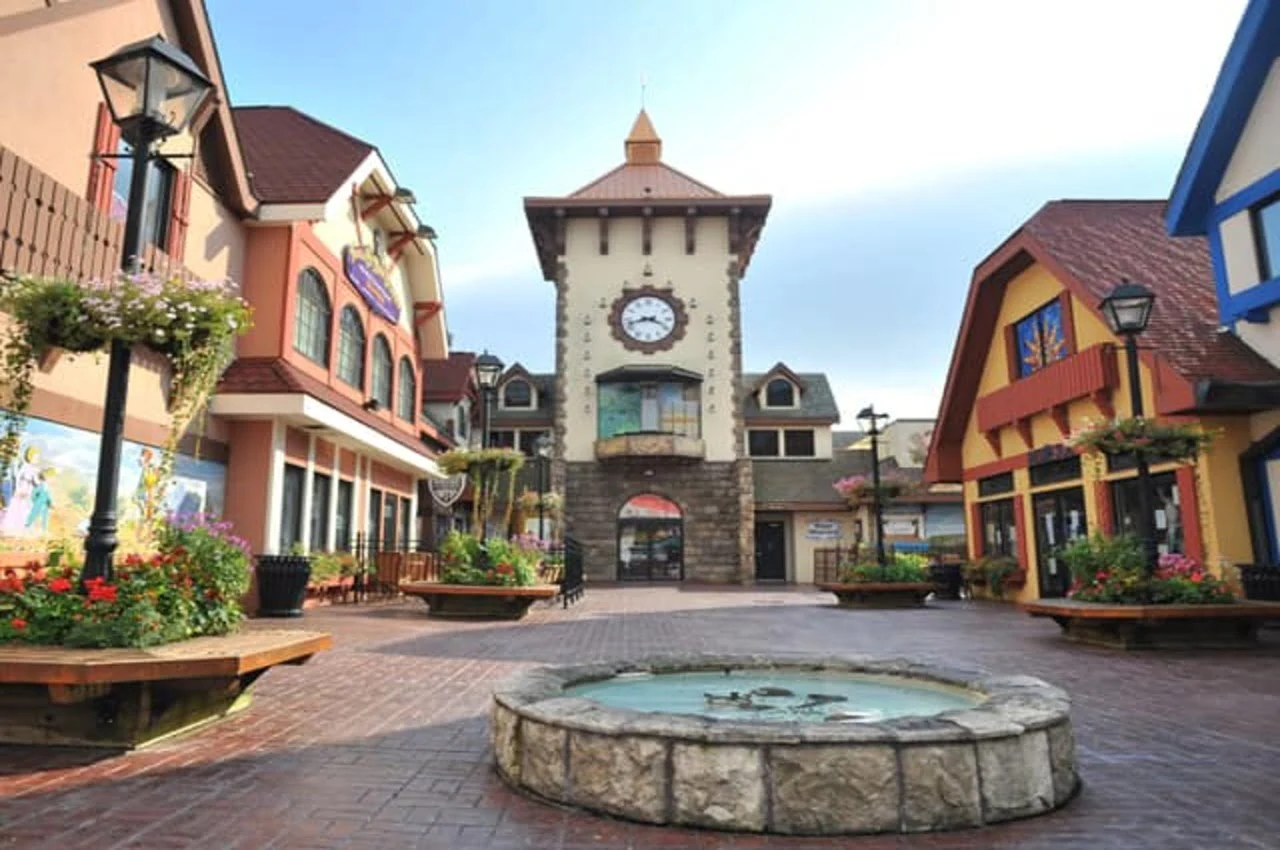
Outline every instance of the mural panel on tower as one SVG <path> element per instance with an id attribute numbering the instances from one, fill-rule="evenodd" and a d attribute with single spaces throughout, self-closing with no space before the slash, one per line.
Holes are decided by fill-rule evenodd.
<path id="1" fill-rule="evenodd" d="M 0 553 L 43 553 L 53 541 L 84 538 L 92 512 L 100 438 L 97 433 L 33 417 L 27 419 L 17 456 L 0 483 Z M 120 552 L 146 547 L 141 530 L 154 520 L 169 514 L 221 513 L 224 505 L 226 468 L 222 463 L 178 455 L 172 480 L 163 488 L 160 479 L 161 451 L 156 448 L 126 441 L 123 446 L 118 497 Z"/>

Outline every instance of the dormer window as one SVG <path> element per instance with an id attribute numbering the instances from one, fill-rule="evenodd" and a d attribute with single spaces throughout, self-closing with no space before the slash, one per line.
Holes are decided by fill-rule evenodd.
<path id="1" fill-rule="evenodd" d="M 796 388 L 790 381 L 784 378 L 775 378 L 768 383 L 765 389 L 765 408 L 790 408 L 795 407 Z"/>
<path id="2" fill-rule="evenodd" d="M 503 408 L 533 408 L 533 395 L 531 386 L 528 381 L 516 379 L 508 382 L 503 388 L 502 403 Z"/>

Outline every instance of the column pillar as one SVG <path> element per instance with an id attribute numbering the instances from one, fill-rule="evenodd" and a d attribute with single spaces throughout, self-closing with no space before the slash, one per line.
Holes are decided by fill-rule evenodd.
<path id="1" fill-rule="evenodd" d="M 281 506 L 285 460 L 285 450 L 286 428 L 280 420 L 272 420 L 271 445 L 267 484 L 267 508 L 264 524 L 263 553 L 268 554 L 280 554 L 279 549 L 281 522 Z"/>

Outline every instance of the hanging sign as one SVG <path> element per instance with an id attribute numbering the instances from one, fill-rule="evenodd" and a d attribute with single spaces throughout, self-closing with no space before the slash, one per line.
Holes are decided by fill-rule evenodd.
<path id="1" fill-rule="evenodd" d="M 401 307 L 386 279 L 381 263 L 374 251 L 358 246 L 346 246 L 343 251 L 344 273 L 349 281 L 360 293 L 364 300 L 375 313 L 392 322 L 398 322 L 401 314 Z"/>
<path id="2" fill-rule="evenodd" d="M 458 501 L 466 487 L 467 477 L 464 473 L 446 478 L 432 478 L 428 480 L 428 489 L 435 503 L 442 508 L 448 508 Z"/>

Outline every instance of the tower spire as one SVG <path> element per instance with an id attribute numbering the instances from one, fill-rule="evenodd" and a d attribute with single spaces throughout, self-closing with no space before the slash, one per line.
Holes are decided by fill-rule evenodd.
<path id="1" fill-rule="evenodd" d="M 644 108 L 642 107 L 624 144 L 627 164 L 656 164 L 661 161 L 662 143 L 653 126 Z"/>

